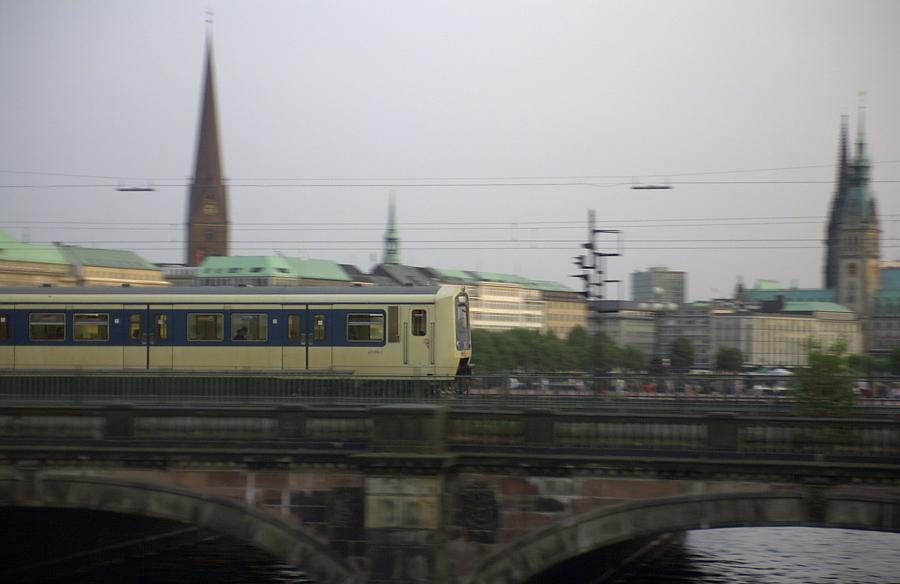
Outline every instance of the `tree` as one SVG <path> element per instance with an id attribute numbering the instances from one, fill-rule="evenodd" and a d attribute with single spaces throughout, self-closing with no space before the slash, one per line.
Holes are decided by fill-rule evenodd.
<path id="1" fill-rule="evenodd" d="M 680 370 L 685 370 L 690 369 L 694 362 L 694 350 L 690 340 L 684 337 L 678 337 L 670 344 L 669 353 L 670 364 L 673 369 Z"/>
<path id="2" fill-rule="evenodd" d="M 890 367 L 888 360 L 875 357 L 864 353 L 860 354 L 852 354 L 847 357 L 847 364 L 851 370 L 861 376 L 869 377 L 875 374 L 888 371 Z"/>
<path id="3" fill-rule="evenodd" d="M 826 349 L 811 343 L 808 349 L 808 365 L 794 372 L 795 408 L 800 415 L 815 416 L 838 416 L 847 415 L 852 407 L 854 398 L 852 390 L 852 374 L 843 355 L 844 347 L 841 343 Z"/>
<path id="4" fill-rule="evenodd" d="M 889 369 L 892 374 L 896 375 L 900 375 L 900 347 L 898 347 L 893 349 L 889 355 L 888 360 Z"/>
<path id="5" fill-rule="evenodd" d="M 642 371 L 646 369 L 646 357 L 640 350 L 632 346 L 628 345 L 619 350 L 619 366 L 626 370 L 636 372 Z"/>
<path id="6" fill-rule="evenodd" d="M 743 363 L 743 356 L 741 351 L 734 347 L 720 347 L 715 356 L 716 364 L 716 369 L 719 371 L 736 371 L 740 369 Z"/>

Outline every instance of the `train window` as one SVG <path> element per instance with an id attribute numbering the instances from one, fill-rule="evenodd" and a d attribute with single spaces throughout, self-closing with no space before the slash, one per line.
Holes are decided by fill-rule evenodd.
<path id="1" fill-rule="evenodd" d="M 109 314 L 83 313 L 73 315 L 73 336 L 75 340 L 82 341 L 105 341 L 109 340 Z"/>
<path id="2" fill-rule="evenodd" d="M 239 341 L 267 341 L 267 314 L 231 314 L 231 330 L 232 340 Z"/>
<path id="3" fill-rule="evenodd" d="M 189 313 L 187 316 L 187 341 L 222 341 L 224 336 L 224 318 L 222 314 L 203 314 Z"/>
<path id="4" fill-rule="evenodd" d="M 8 340 L 10 335 L 10 316 L 7 314 L 0 314 L 0 342 Z"/>
<path id="5" fill-rule="evenodd" d="M 141 340 L 142 334 L 142 318 L 140 314 L 131 314 L 129 317 L 129 338 L 133 340 Z"/>
<path id="6" fill-rule="evenodd" d="M 168 339 L 168 314 L 159 314 L 156 318 L 156 322 L 155 333 L 156 339 L 163 341 Z"/>
<path id="7" fill-rule="evenodd" d="M 412 336 L 425 336 L 427 332 L 426 313 L 425 309 L 414 309 L 412 312 Z"/>
<path id="8" fill-rule="evenodd" d="M 399 308 L 396 306 L 388 306 L 388 342 L 391 343 L 399 342 L 400 338 L 399 317 Z"/>
<path id="9" fill-rule="evenodd" d="M 29 337 L 31 340 L 52 341 L 61 341 L 65 339 L 65 315 L 62 313 L 33 313 L 29 315 Z"/>
<path id="10" fill-rule="evenodd" d="M 347 341 L 383 341 L 384 337 L 384 315 L 380 314 L 347 314 Z"/>
<path id="11" fill-rule="evenodd" d="M 326 323 L 325 315 L 319 314 L 314 316 L 313 337 L 313 341 L 325 341 L 327 336 Z"/>
<path id="12" fill-rule="evenodd" d="M 301 322 L 300 315 L 293 314 L 288 316 L 288 340 L 295 341 L 300 340 L 301 336 Z"/>

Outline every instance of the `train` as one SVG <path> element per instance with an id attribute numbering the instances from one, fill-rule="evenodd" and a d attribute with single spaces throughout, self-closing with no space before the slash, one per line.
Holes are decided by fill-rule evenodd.
<path id="1" fill-rule="evenodd" d="M 0 288 L 0 370 L 181 371 L 225 371 L 284 372 L 356 377 L 413 378 L 452 378 L 472 373 L 472 352 L 468 297 L 463 286 L 400 287 L 144 288 L 137 287 L 83 288 Z"/>

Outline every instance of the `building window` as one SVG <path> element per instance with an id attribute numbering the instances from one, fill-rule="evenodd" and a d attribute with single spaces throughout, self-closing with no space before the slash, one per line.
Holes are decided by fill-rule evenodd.
<path id="1" fill-rule="evenodd" d="M 347 317 L 347 341 L 383 341 L 384 337 L 384 315 L 380 314 L 349 314 Z"/>
<path id="2" fill-rule="evenodd" d="M 76 341 L 107 341 L 109 338 L 109 314 L 75 314 L 73 318 L 74 323 L 73 336 Z"/>
<path id="3" fill-rule="evenodd" d="M 232 314 L 231 319 L 231 328 L 232 340 L 239 341 L 267 341 L 267 314 Z"/>
<path id="4" fill-rule="evenodd" d="M 61 341 L 65 340 L 65 315 L 62 313 L 33 313 L 29 315 L 29 337 L 32 340 L 47 341 Z"/>
<path id="5" fill-rule="evenodd" d="M 427 333 L 426 310 L 422 309 L 414 309 L 412 312 L 412 336 L 425 336 Z"/>
<path id="6" fill-rule="evenodd" d="M 190 341 L 222 341 L 224 329 L 224 318 L 222 314 L 188 314 L 187 321 L 187 339 Z"/>

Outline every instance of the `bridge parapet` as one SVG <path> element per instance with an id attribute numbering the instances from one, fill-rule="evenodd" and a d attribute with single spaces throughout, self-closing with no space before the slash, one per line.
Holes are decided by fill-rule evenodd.
<path id="1" fill-rule="evenodd" d="M 896 519 L 879 518 L 879 512 L 896 514 L 897 503 L 842 504 L 833 496 L 836 488 L 851 487 L 853 500 L 900 490 L 900 419 L 818 419 L 738 415 L 727 412 L 650 414 L 557 411 L 552 409 L 498 410 L 455 409 L 442 406 L 308 407 L 293 405 L 197 407 L 130 404 L 7 404 L 0 412 L 0 465 L 30 477 L 46 470 L 129 481 L 133 491 L 162 485 L 223 499 L 267 513 L 284 523 L 279 534 L 298 528 L 304 537 L 334 551 L 372 584 L 427 582 L 458 584 L 477 569 L 478 562 L 519 544 L 532 533 L 626 503 L 650 508 L 663 496 L 712 496 L 721 507 L 759 489 L 780 494 L 772 499 L 803 507 L 804 521 L 848 525 L 854 516 L 870 528 L 896 529 Z M 626 521 L 652 521 L 632 513 Z"/>

